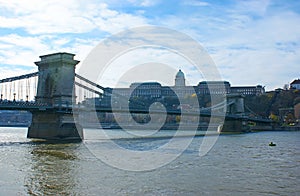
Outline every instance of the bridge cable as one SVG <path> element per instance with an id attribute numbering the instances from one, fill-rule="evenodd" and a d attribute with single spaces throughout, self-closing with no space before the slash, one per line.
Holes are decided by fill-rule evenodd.
<path id="1" fill-rule="evenodd" d="M 255 116 L 260 116 L 252 110 L 245 104 L 245 108 L 251 113 L 249 114 L 253 114 Z"/>
<path id="2" fill-rule="evenodd" d="M 32 73 L 19 76 L 12 77 L 3 79 L 0 80 L 0 83 L 5 83 L 14 81 L 23 79 L 28 78 L 30 78 L 38 75 L 39 72 L 36 72 Z"/>

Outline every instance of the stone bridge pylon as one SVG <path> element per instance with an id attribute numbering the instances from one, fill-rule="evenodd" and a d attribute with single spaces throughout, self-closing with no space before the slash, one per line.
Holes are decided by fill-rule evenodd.
<path id="1" fill-rule="evenodd" d="M 51 139 L 83 140 L 83 131 L 81 126 L 76 123 L 72 109 L 72 100 L 74 97 L 73 91 L 75 78 L 75 66 L 80 62 L 74 59 L 75 54 L 65 53 L 55 53 L 47 55 L 40 56 L 41 60 L 35 63 L 38 67 L 39 72 L 38 77 L 38 81 L 36 103 L 47 104 L 50 109 L 36 111 L 32 111 L 32 122 L 28 130 L 27 138 Z"/>
<path id="2" fill-rule="evenodd" d="M 245 132 L 249 131 L 248 120 L 246 116 L 245 117 L 244 100 L 245 96 L 241 94 L 229 94 L 227 95 L 226 96 L 228 105 L 227 110 L 227 112 L 224 123 L 223 125 L 219 126 L 219 132 Z M 231 116 L 231 118 L 227 117 Z"/>

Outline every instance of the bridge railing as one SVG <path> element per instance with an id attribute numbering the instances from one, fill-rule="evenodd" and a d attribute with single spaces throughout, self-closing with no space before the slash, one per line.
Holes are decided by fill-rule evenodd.
<path id="1" fill-rule="evenodd" d="M 27 74 L 19 76 L 2 79 L 0 81 L 0 101 L 4 103 L 7 102 L 11 101 L 18 102 L 27 102 L 34 101 L 35 95 L 36 97 L 37 88 L 38 76 L 38 72 L 34 72 L 34 73 Z"/>

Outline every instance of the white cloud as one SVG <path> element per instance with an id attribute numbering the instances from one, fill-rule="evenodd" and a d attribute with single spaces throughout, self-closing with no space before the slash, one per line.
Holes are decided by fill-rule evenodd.
<path id="1" fill-rule="evenodd" d="M 256 15 L 262 16 L 265 15 L 266 12 L 268 7 L 270 4 L 270 0 L 249 0 L 245 1 L 237 1 L 237 3 L 236 5 L 231 11 L 235 13 L 241 13 L 239 14 L 250 13 Z"/>
<path id="2" fill-rule="evenodd" d="M 53 44 L 58 46 L 62 46 L 66 44 L 70 43 L 71 40 L 67 38 L 63 37 L 64 38 L 59 38 L 53 41 Z"/>
<path id="3" fill-rule="evenodd" d="M 221 52 L 221 50 L 218 54 L 212 55 L 216 62 L 219 66 L 219 68 L 225 79 L 230 81 L 232 85 L 254 85 L 259 84 L 266 85 L 266 88 L 269 90 L 277 88 L 282 87 L 285 82 L 291 80 L 290 76 L 291 77 L 296 77 L 299 73 L 299 69 L 297 64 L 300 60 L 299 56 L 300 52 L 299 49 L 295 54 L 280 52 L 275 49 L 268 49 L 270 50 L 256 51 L 247 50 L 243 51 L 242 50 L 230 51 L 230 50 Z M 257 81 L 254 84 L 253 81 Z"/>
<path id="4" fill-rule="evenodd" d="M 174 79 L 178 69 L 183 68 L 183 72 L 190 77 L 186 77 L 186 83 L 190 85 L 197 85 L 202 77 L 202 73 L 198 69 L 198 67 L 196 67 L 189 62 L 187 58 L 176 53 L 171 50 L 160 48 L 144 47 L 146 48 L 136 48 L 128 51 L 119 56 L 111 62 L 108 67 L 105 67 L 105 70 L 98 70 L 99 72 L 104 71 L 104 74 L 100 77 L 98 82 L 104 86 L 116 87 L 129 87 L 130 83 L 136 82 L 155 81 L 160 83 L 163 85 L 174 86 Z M 96 63 L 93 72 L 97 71 Z"/>
<path id="5" fill-rule="evenodd" d="M 100 30 L 105 31 L 111 33 L 116 33 L 123 30 L 130 28 L 141 26 L 146 24 L 146 21 L 142 18 L 130 15 L 131 14 L 119 14 L 114 17 L 106 19 L 104 19 L 101 17 L 94 18 L 94 22 Z"/>
<path id="6" fill-rule="evenodd" d="M 254 85 L 259 84 L 266 85 L 267 90 L 282 87 L 284 83 L 293 79 L 299 77 L 300 47 L 300 14 L 289 10 L 270 10 L 270 1 L 241 1 L 232 8 L 228 8 L 224 7 L 224 12 L 218 16 L 216 15 L 209 15 L 201 13 L 193 13 L 192 15 L 170 16 L 163 23 L 172 28 L 180 27 L 180 31 L 186 32 L 201 42 L 204 47 L 209 49 L 211 55 L 218 66 L 224 78 L 230 81 L 232 85 Z"/>
<path id="7" fill-rule="evenodd" d="M 25 1 L 12 0 L 10 1 L 0 0 L 0 11 L 2 12 L 0 18 L 0 28 L 12 30 L 15 29 L 15 33 L 3 34 L 0 38 L 0 63 L 10 65 L 22 65 L 35 67 L 33 62 L 39 60 L 39 56 L 42 55 L 57 52 L 70 52 L 76 54 L 76 58 L 82 61 L 93 47 L 97 45 L 100 36 L 102 36 L 103 32 L 114 33 L 127 28 L 146 24 L 146 20 L 142 17 L 120 12 L 108 8 L 107 4 L 94 2 L 88 2 L 81 0 L 66 0 L 62 1 L 58 0 L 48 1 L 31 0 Z M 95 30 L 95 35 L 89 38 L 87 34 Z M 19 29 L 24 29 L 27 33 L 18 34 Z M 82 38 L 76 38 L 78 34 L 79 37 L 86 37 L 86 39 Z"/>
<path id="8" fill-rule="evenodd" d="M 8 78 L 10 77 L 14 77 L 20 75 L 22 75 L 35 72 L 36 71 L 37 71 L 36 67 L 34 67 L 31 69 L 25 69 L 21 67 L 15 67 L 1 66 L 0 79 Z"/>
<path id="9" fill-rule="evenodd" d="M 9 35 L 0 37 L 0 60 L 1 64 L 12 65 L 18 65 L 27 66 L 35 68 L 34 62 L 40 60 L 38 56 L 57 52 L 68 52 L 76 54 L 76 58 L 81 61 L 85 58 L 89 51 L 99 43 L 99 39 L 80 39 L 62 38 L 55 36 L 22 36 L 14 34 Z"/>
<path id="10" fill-rule="evenodd" d="M 13 0 L 8 2 L 4 1 L 0 0 L 0 6 L 5 9 L 10 13 L 0 18 L 0 27 L 7 28 L 24 28 L 28 32 L 32 34 L 51 33 L 64 33 L 71 32 L 78 33 L 87 32 L 93 29 L 93 24 L 88 20 L 80 16 L 81 7 L 80 6 L 81 2 L 76 0 L 76 4 L 73 0 L 62 1 L 38 1 L 34 0 L 28 1 L 21 1 Z"/>
<path id="11" fill-rule="evenodd" d="M 188 34 L 203 44 L 209 51 L 222 72 L 224 79 L 228 80 L 233 84 L 253 85 L 260 83 L 270 89 L 280 87 L 285 83 L 299 77 L 300 48 L 300 14 L 290 9 L 286 6 L 277 5 L 276 10 L 272 1 L 262 0 L 237 1 L 232 4 L 225 5 L 193 0 L 180 2 L 179 5 L 189 5 L 194 6 L 193 10 L 200 8 L 201 12 L 185 10 L 183 9 L 178 12 L 174 11 L 173 15 L 166 11 L 166 15 L 155 15 L 149 12 L 148 7 L 164 3 L 158 0 L 145 1 L 128 0 L 120 3 L 115 0 L 109 1 L 100 1 L 105 3 L 100 3 L 96 1 L 72 0 L 54 0 L 50 1 L 30 0 L 25 1 L 13 0 L 0 0 L 0 28 L 10 31 L 6 35 L 3 31 L 0 37 L 0 64 L 31 66 L 35 69 L 34 61 L 38 60 L 39 55 L 62 51 L 75 53 L 77 59 L 82 61 L 93 47 L 105 36 L 133 27 L 140 26 L 150 23 L 169 27 Z M 159 11 L 163 14 L 163 5 Z M 147 13 L 148 19 L 142 15 Z M 135 9 L 145 9 L 141 11 Z M 207 12 L 202 11 L 207 8 Z"/>
<path id="12" fill-rule="evenodd" d="M 184 6 L 185 5 L 192 6 L 208 6 L 211 4 L 209 3 L 204 1 L 194 0 L 186 0 L 188 1 L 183 1 Z"/>
<path id="13" fill-rule="evenodd" d="M 227 77 L 226 78 L 236 84 L 246 84 L 250 85 L 254 81 L 266 85 L 268 90 L 280 87 L 287 81 L 299 74 L 300 50 L 300 26 L 299 24 L 300 16 L 297 14 L 289 12 L 283 12 L 254 21 L 250 21 L 246 29 L 242 29 L 238 31 L 231 31 L 231 36 L 225 36 L 216 40 L 218 41 L 207 42 L 208 45 L 213 45 L 216 53 L 214 57 L 217 63 L 220 67 L 229 65 L 230 67 L 223 71 Z M 281 46 L 277 46 L 279 42 Z"/>
<path id="14" fill-rule="evenodd" d="M 78 39 L 75 39 L 73 44 L 67 47 L 61 48 L 60 51 L 63 51 L 75 54 L 76 56 L 74 57 L 75 59 L 80 61 L 80 62 L 76 67 L 76 68 L 80 68 L 82 63 L 89 53 L 100 41 L 101 40 L 95 39 L 82 39 L 76 38 Z"/>
<path id="15" fill-rule="evenodd" d="M 8 3 L 6 1 L 0 0 L 0 8 L 7 10 L 8 14 L 4 16 L 0 16 L 0 27 L 5 28 L 23 28 L 31 34 L 67 33 L 87 33 L 97 28 L 102 31 L 106 31 L 110 33 L 118 31 L 122 29 L 139 25 L 146 24 L 146 20 L 142 17 L 124 13 L 109 9 L 107 5 L 102 3 L 93 3 L 80 0 L 70 0 L 62 1 L 58 0 L 52 1 L 23 1 L 13 0 Z"/>
<path id="16" fill-rule="evenodd" d="M 19 47 L 29 48 L 33 47 L 33 48 L 37 47 L 42 48 L 40 47 L 44 47 L 40 38 L 36 37 L 26 37 L 20 36 L 16 34 L 11 34 L 6 36 L 0 37 L 0 41 L 6 43 L 13 45 L 17 45 Z"/>
<path id="17" fill-rule="evenodd" d="M 160 3 L 160 0 L 129 0 L 127 1 L 135 6 L 148 7 L 150 7 L 156 5 Z"/>
<path id="18" fill-rule="evenodd" d="M 3 45 L 7 47 L 4 49 L 0 49 L 1 63 L 4 64 L 20 65 L 29 66 L 34 66 L 33 62 L 37 59 L 38 59 L 38 54 L 39 54 L 44 51 L 49 51 L 48 47 L 43 41 L 40 37 L 28 37 L 20 36 L 15 34 L 11 34 L 9 35 L 0 37 L 0 45 L 5 44 Z"/>

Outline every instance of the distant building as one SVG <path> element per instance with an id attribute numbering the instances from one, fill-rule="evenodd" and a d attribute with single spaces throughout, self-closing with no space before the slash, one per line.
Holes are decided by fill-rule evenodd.
<path id="1" fill-rule="evenodd" d="M 296 89 L 300 90 L 300 79 L 295 79 L 290 85 L 290 89 Z"/>
<path id="2" fill-rule="evenodd" d="M 162 87 L 160 83 L 156 82 L 147 82 L 143 83 L 132 83 L 130 86 L 130 90 L 132 98 L 133 97 L 144 97 L 157 98 L 161 97 L 162 93 L 161 91 Z"/>
<path id="3" fill-rule="evenodd" d="M 178 87 L 184 87 L 185 85 L 185 78 L 184 74 L 181 70 L 180 68 L 179 70 L 175 77 L 175 86 Z"/>
<path id="4" fill-rule="evenodd" d="M 110 89 L 112 88 L 107 89 L 107 92 L 111 92 L 115 93 L 122 96 L 129 97 L 136 97 L 153 98 L 157 99 L 161 98 L 178 96 L 182 98 L 196 94 L 199 96 L 204 95 L 208 95 L 212 94 L 217 95 L 223 95 L 233 93 L 237 93 L 242 94 L 246 96 L 254 96 L 259 95 L 265 93 L 264 87 L 260 85 L 254 86 L 244 86 L 232 87 L 228 81 L 203 81 L 199 82 L 197 86 L 186 86 L 185 79 L 185 74 L 180 69 L 175 76 L 175 82 L 174 86 L 162 86 L 160 83 L 156 82 L 132 83 L 129 88 L 118 88 Z M 105 94 L 109 96 L 109 93 Z M 107 101 L 110 99 L 106 99 Z"/>
<path id="5" fill-rule="evenodd" d="M 237 93 L 245 95 L 260 95 L 265 93 L 265 88 L 260 85 L 256 85 L 258 86 L 247 86 L 235 87 L 231 87 L 230 90 L 231 93 Z"/>
<path id="6" fill-rule="evenodd" d="M 116 88 L 109 90 L 116 94 L 128 97 L 140 97 L 157 98 L 172 97 L 176 96 L 183 97 L 187 95 L 191 95 L 196 93 L 195 89 L 197 89 L 193 86 L 186 86 L 185 83 L 185 77 L 184 73 L 180 70 L 176 73 L 175 80 L 175 85 L 173 86 L 162 86 L 160 83 L 156 82 L 146 82 L 140 83 L 136 82 L 131 84 L 129 88 Z"/>
<path id="7" fill-rule="evenodd" d="M 229 94 L 230 92 L 230 83 L 227 81 L 202 81 L 201 83 L 200 81 L 197 87 L 196 86 L 198 94 L 197 92 L 197 94 L 201 95 L 216 94 Z"/>

